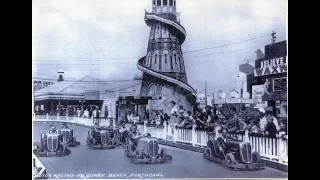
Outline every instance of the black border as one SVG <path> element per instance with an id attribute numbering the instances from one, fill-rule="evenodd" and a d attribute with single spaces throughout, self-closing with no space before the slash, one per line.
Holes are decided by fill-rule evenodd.
<path id="1" fill-rule="evenodd" d="M 4 77 L 14 77 L 4 81 L 5 86 L 11 86 L 10 90 L 15 90 L 9 92 L 10 96 L 3 95 L 9 99 L 2 102 L 10 105 L 5 105 L 3 114 L 9 117 L 4 117 L 2 121 L 9 124 L 2 129 L 9 131 L 3 137 L 10 140 L 4 140 L 5 148 L 12 157 L 7 157 L 16 159 L 13 163 L 18 165 L 19 168 L 14 171 L 18 173 L 19 179 L 23 176 L 30 176 L 30 172 L 20 172 L 27 171 L 30 166 L 31 160 L 30 155 L 27 150 L 31 145 L 22 138 L 27 134 L 27 129 L 30 130 L 30 107 L 26 105 L 30 103 L 30 94 L 32 94 L 32 88 L 30 84 L 32 81 L 30 77 L 31 73 L 28 69 L 32 60 L 28 60 L 32 55 L 29 38 L 32 33 L 32 23 L 30 23 L 26 12 L 30 6 L 29 1 L 20 1 L 18 6 L 16 1 L 13 5 L 5 5 L 6 9 L 10 7 L 15 7 L 9 10 L 10 14 L 7 14 L 4 19 L 9 16 L 14 17 L 15 13 L 16 18 L 8 18 L 8 24 L 1 29 L 9 31 L 3 33 L 3 37 L 7 39 L 7 43 L 3 45 L 13 52 L 2 51 L 5 54 L 11 54 L 2 60 L 4 71 L 3 73 Z M 317 77 L 317 75 L 311 75 L 309 67 L 302 68 L 300 64 L 307 64 L 311 65 L 317 61 L 318 50 L 313 51 L 308 48 L 314 44 L 303 42 L 303 40 L 311 40 L 319 34 L 310 32 L 313 28 L 318 29 L 316 26 L 318 20 L 307 22 L 310 17 L 317 17 L 318 10 L 312 10 L 308 7 L 306 11 L 316 12 L 314 15 L 308 15 L 301 17 L 304 13 L 302 7 L 305 6 L 301 3 L 296 5 L 294 12 L 293 7 L 289 13 L 291 15 L 288 19 L 288 27 L 293 27 L 287 32 L 288 36 L 294 34 L 295 38 L 292 35 L 288 41 L 288 57 L 290 57 L 288 69 L 288 86 L 292 86 L 288 92 L 288 103 L 290 104 L 289 115 L 290 119 L 288 123 L 290 127 L 292 143 L 299 143 L 298 134 L 302 135 L 303 141 L 313 139 L 310 135 L 303 139 L 304 134 L 311 129 L 303 127 L 301 123 L 318 121 L 317 111 L 307 110 L 311 106 L 305 100 L 316 101 L 312 98 L 305 97 L 313 94 L 315 90 L 305 90 L 308 84 L 312 89 L 317 82 L 310 78 L 298 78 L 302 75 L 305 75 Z M 303 171 L 303 168 L 308 168 L 313 165 L 304 166 L 305 160 L 309 159 L 308 151 L 313 149 L 312 145 L 317 143 L 303 143 L 301 147 L 292 145 L 290 151 L 292 155 L 294 150 L 299 151 L 296 155 L 294 161 L 290 162 L 290 168 L 297 166 L 297 171 L 292 170 L 292 173 L 297 172 L 304 172 L 303 176 L 313 173 L 309 170 Z M 308 79 L 311 80 L 311 84 L 307 83 Z M 316 3 L 309 2 L 317 7 Z M 295 129 L 295 124 L 300 127 Z M 297 160 L 303 160 L 300 164 Z M 292 6 L 294 1 L 290 1 Z M 299 104 L 299 100 L 304 101 Z M 297 110 L 293 110 L 296 106 Z M 7 127 L 15 127 L 13 128 L 5 128 Z M 317 159 L 317 155 L 313 158 Z M 289 96 L 293 97 L 290 100 Z M 303 152 L 307 153 L 304 156 Z M 309 115 L 313 117 L 306 117 Z"/>

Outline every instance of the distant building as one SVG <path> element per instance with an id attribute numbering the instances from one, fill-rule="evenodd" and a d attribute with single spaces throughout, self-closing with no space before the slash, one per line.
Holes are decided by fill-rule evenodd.
<path id="1" fill-rule="evenodd" d="M 57 83 L 57 81 L 51 78 L 51 79 L 47 77 L 43 76 L 37 76 L 33 77 L 33 84 L 34 92 L 35 92 L 46 87 L 55 83 L 56 81 Z"/>
<path id="2" fill-rule="evenodd" d="M 140 96 L 141 84 L 141 80 L 129 80 L 109 81 L 105 81 L 90 77 L 91 76 L 86 76 L 75 81 L 70 81 L 66 80 L 58 82 L 52 85 L 35 92 L 35 107 L 41 107 L 41 111 L 40 114 L 47 114 L 45 113 L 53 114 L 66 115 L 68 110 L 81 107 L 88 108 L 98 106 L 101 111 L 101 117 L 115 118 L 120 119 L 124 117 L 125 113 L 129 110 L 136 114 L 143 116 L 144 113 L 149 100 L 153 99 L 153 97 L 145 96 L 144 97 Z"/>

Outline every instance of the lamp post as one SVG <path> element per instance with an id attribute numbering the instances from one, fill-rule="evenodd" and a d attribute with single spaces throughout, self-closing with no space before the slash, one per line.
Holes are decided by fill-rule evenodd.
<path id="1" fill-rule="evenodd" d="M 241 82 L 240 96 L 242 99 L 243 97 L 243 81 L 241 80 L 237 82 Z M 239 74 L 237 77 L 240 78 Z"/>

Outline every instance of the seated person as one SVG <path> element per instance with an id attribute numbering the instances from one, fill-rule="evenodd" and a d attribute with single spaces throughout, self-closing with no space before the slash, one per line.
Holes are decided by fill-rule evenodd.
<path id="1" fill-rule="evenodd" d="M 101 139 L 100 132 L 101 131 L 100 127 L 96 122 L 92 131 L 92 135 L 94 139 L 95 138 L 97 143 L 100 142 L 101 142 L 101 141 L 100 137 Z"/>
<path id="2" fill-rule="evenodd" d="M 50 130 L 46 133 L 50 134 L 54 134 L 59 132 L 56 130 L 54 125 L 52 125 L 54 124 L 50 125 Z"/>
<path id="3" fill-rule="evenodd" d="M 139 138 L 142 137 L 140 133 L 138 132 L 137 131 L 137 125 L 135 124 L 134 123 L 131 127 L 131 128 L 128 134 L 129 144 L 133 145 L 132 146 L 132 150 L 135 150 L 137 143 Z"/>
<path id="4" fill-rule="evenodd" d="M 112 119 L 110 119 L 109 124 L 109 126 L 107 128 L 110 134 L 110 138 L 114 138 L 115 134 L 114 131 L 115 131 L 114 127 L 115 129 L 114 124 Z"/>
<path id="5" fill-rule="evenodd" d="M 219 150 L 225 154 L 226 150 L 226 143 L 229 139 L 230 136 L 226 133 L 228 133 L 228 129 L 226 128 L 222 128 L 222 134 L 221 134 L 222 136 L 217 138 L 217 142 L 219 147 Z"/>
<path id="6" fill-rule="evenodd" d="M 125 142 L 126 139 L 128 135 L 129 131 L 126 127 L 125 124 L 122 124 L 120 128 L 119 127 L 119 132 L 121 137 L 120 138 L 121 142 Z"/>

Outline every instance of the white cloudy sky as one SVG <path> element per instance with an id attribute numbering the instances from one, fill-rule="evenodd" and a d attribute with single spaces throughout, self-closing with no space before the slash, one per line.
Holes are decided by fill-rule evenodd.
<path id="1" fill-rule="evenodd" d="M 58 70 L 62 69 L 65 73 L 65 77 L 77 78 L 89 75 L 105 79 L 130 79 L 136 74 L 141 74 L 136 65 L 137 60 L 146 54 L 149 32 L 150 28 L 144 23 L 144 9 L 150 12 L 152 0 L 33 0 L 32 4 L 33 8 L 33 70 L 36 75 L 45 75 L 55 78 Z M 277 34 L 277 41 L 286 40 L 287 0 L 177 0 L 177 10 L 180 14 L 180 19 L 187 32 L 186 42 L 182 46 L 182 51 L 188 51 L 184 55 L 188 81 L 195 89 L 202 90 L 206 80 L 209 91 L 216 91 L 221 89 L 227 91 L 236 87 L 236 80 L 238 73 L 238 65 L 244 63 L 245 59 L 254 60 L 256 56 L 255 51 L 260 48 L 264 52 L 264 46 L 271 43 L 271 33 L 274 29 Z"/>

